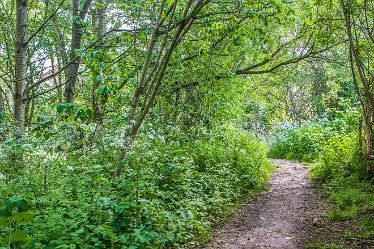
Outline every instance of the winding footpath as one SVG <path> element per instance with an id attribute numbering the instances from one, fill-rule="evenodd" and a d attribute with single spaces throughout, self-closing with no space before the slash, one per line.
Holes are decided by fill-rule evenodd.
<path id="1" fill-rule="evenodd" d="M 269 182 L 269 190 L 256 197 L 250 204 L 247 204 L 222 227 L 214 231 L 212 242 L 205 248 L 224 249 L 278 248 L 297 249 L 304 248 L 310 241 L 319 225 L 321 215 L 324 209 L 325 201 L 319 193 L 320 192 L 308 178 L 308 168 L 301 164 L 285 160 L 272 160 L 273 164 L 279 169 L 273 175 Z"/>

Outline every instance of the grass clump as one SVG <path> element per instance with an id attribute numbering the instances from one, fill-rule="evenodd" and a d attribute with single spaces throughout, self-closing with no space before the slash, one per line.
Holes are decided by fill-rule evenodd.
<path id="1" fill-rule="evenodd" d="M 325 191 L 334 206 L 329 218 L 336 221 L 349 220 L 353 221 L 352 229 L 347 230 L 344 237 L 349 239 L 353 238 L 368 239 L 374 239 L 374 228 L 373 224 L 374 216 L 374 183 L 373 179 L 367 171 L 366 166 L 362 161 L 357 154 L 357 134 L 350 134 L 348 135 L 335 135 L 328 140 L 315 165 L 312 169 L 311 174 L 312 178 L 322 183 Z"/>

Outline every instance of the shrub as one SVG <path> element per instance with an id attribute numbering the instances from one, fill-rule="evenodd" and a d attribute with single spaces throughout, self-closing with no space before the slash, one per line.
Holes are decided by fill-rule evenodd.
<path id="1" fill-rule="evenodd" d="M 357 135 L 352 133 L 347 135 L 339 134 L 335 135 L 328 139 L 323 149 L 320 154 L 316 165 L 313 169 L 313 176 L 317 179 L 324 181 L 332 180 L 337 177 L 345 178 L 354 175 L 358 177 L 363 177 L 366 171 L 366 167 L 363 165 L 362 160 L 358 157 L 357 152 Z"/>
<path id="2" fill-rule="evenodd" d="M 268 157 L 278 158 L 282 158 L 300 161 L 310 162 L 317 158 L 319 154 L 323 147 L 326 138 L 329 134 L 325 132 L 323 126 L 319 124 L 315 124 L 311 123 L 303 126 L 287 123 L 282 123 L 277 126 L 273 129 L 271 143 L 268 153 Z"/>
<path id="3" fill-rule="evenodd" d="M 14 192 L 33 203 L 33 209 L 29 211 L 34 217 L 33 223 L 23 225 L 22 229 L 30 238 L 22 248 L 178 248 L 193 241 L 200 242 L 209 239 L 211 227 L 232 212 L 238 203 L 245 201 L 255 192 L 262 189 L 271 169 L 263 146 L 260 141 L 243 130 L 229 125 L 221 126 L 211 130 L 200 129 L 187 135 L 176 124 L 156 129 L 149 125 L 143 129 L 131 153 L 126 159 L 122 177 L 112 181 L 113 168 L 118 164 L 116 152 L 109 146 L 82 154 L 80 150 L 70 151 L 69 156 L 65 156 L 64 151 L 54 150 L 41 160 L 39 149 L 30 152 L 31 159 L 24 177 L 12 180 L 12 184 L 0 183 L 0 195 L 4 198 L 10 198 Z M 43 185 L 44 178 L 48 182 L 45 189 Z M 97 144 L 111 144 L 104 142 L 97 141 Z M 106 141 L 110 141 L 108 137 L 102 137 Z M 46 138 L 53 140 L 53 136 Z"/>
<path id="4" fill-rule="evenodd" d="M 371 238 L 374 234 L 372 222 L 365 222 L 368 220 L 372 220 L 374 217 L 372 213 L 374 209 L 374 185 L 373 179 L 370 179 L 365 165 L 357 154 L 357 135 L 353 133 L 349 134 L 339 134 L 332 137 L 328 140 L 316 163 L 313 167 L 311 173 L 312 178 L 323 183 L 324 188 L 330 199 L 334 204 L 334 208 L 331 213 L 330 218 L 334 220 L 355 219 L 359 229 L 354 229 L 357 231 L 346 231 L 346 237 L 353 238 Z"/>

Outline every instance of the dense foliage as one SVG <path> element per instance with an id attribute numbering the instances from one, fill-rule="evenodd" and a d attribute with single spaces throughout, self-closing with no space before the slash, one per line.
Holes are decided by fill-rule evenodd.
<path id="1" fill-rule="evenodd" d="M 272 142 L 268 152 L 269 157 L 276 158 L 282 158 L 300 161 L 310 162 L 317 158 L 322 149 L 325 142 L 327 138 L 328 134 L 325 134 L 323 127 L 319 124 L 311 124 L 300 126 L 293 124 L 279 124 L 274 130 L 274 141 Z"/>
<path id="2" fill-rule="evenodd" d="M 322 182 L 325 190 L 331 200 L 335 205 L 330 215 L 330 219 L 335 220 L 342 220 L 353 219 L 353 227 L 344 230 L 344 237 L 350 239 L 355 238 L 364 239 L 371 239 L 374 235 L 374 216 L 372 212 L 374 205 L 374 184 L 373 179 L 370 174 L 365 170 L 366 166 L 357 154 L 357 134 L 353 133 L 349 134 L 338 134 L 330 138 L 325 145 L 323 150 L 320 155 L 315 166 L 313 166 L 312 173 L 313 178 Z"/>
<path id="3" fill-rule="evenodd" d="M 264 156 L 264 149 L 257 139 L 231 125 L 219 127 L 212 131 L 203 130 L 198 132 L 199 138 L 195 140 L 181 131 L 179 126 L 171 125 L 158 130 L 147 126 L 148 134 L 140 137 L 131 154 L 124 163 L 124 175 L 119 179 L 112 181 L 112 165 L 116 163 L 115 153 L 109 148 L 97 155 L 94 148 L 84 155 L 77 151 L 68 155 L 61 151 L 47 158 L 35 153 L 29 154 L 33 162 L 29 164 L 27 177 L 6 180 L 1 183 L 2 204 L 6 205 L 13 197 L 15 193 L 30 205 L 27 213 L 31 220 L 19 220 L 17 210 L 12 211 L 8 214 L 2 214 L 1 235 L 4 245 L 10 240 L 14 245 L 24 243 L 26 248 L 150 248 L 177 247 L 184 243 L 209 238 L 209 228 L 216 222 L 218 217 L 225 217 L 236 205 L 255 191 L 260 190 L 267 177 L 270 167 Z M 102 137 L 106 144 L 111 144 L 108 138 Z M 57 127 L 63 130 L 67 127 Z M 49 182 L 43 186 L 43 181 Z"/>
<path id="4" fill-rule="evenodd" d="M 334 136 L 341 134 L 351 134 L 357 131 L 355 125 L 358 121 L 357 112 L 346 114 L 344 118 L 340 119 L 334 119 L 333 121 L 319 122 L 310 122 L 301 124 L 289 123 L 279 123 L 273 126 L 269 139 L 271 140 L 268 152 L 268 157 L 279 158 L 284 158 L 304 162 L 312 162 L 319 158 L 320 154 L 329 143 L 330 139 L 334 139 Z M 357 140 L 355 145 L 357 149 Z"/>

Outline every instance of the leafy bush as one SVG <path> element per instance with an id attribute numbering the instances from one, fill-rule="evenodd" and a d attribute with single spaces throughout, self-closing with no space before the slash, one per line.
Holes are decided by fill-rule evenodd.
<path id="1" fill-rule="evenodd" d="M 374 181 L 370 178 L 365 165 L 357 154 L 357 135 L 352 133 L 344 135 L 335 135 L 328 140 L 316 163 L 312 169 L 311 175 L 313 179 L 317 180 L 323 183 L 324 188 L 330 199 L 334 204 L 334 208 L 329 217 L 334 220 L 356 219 L 358 229 L 346 232 L 346 237 L 353 238 L 371 238 L 374 234 L 374 227 L 372 222 L 366 222 L 369 220 L 373 220 L 374 216 L 372 212 L 374 209 Z"/>
<path id="2" fill-rule="evenodd" d="M 329 135 L 325 130 L 322 125 L 312 123 L 302 126 L 294 124 L 286 123 L 282 123 L 277 126 L 273 131 L 272 140 L 268 153 L 268 157 L 278 158 L 282 158 L 300 161 L 310 162 L 317 158 L 319 154 L 323 147 L 324 142 Z"/>
<path id="3" fill-rule="evenodd" d="M 251 194 L 261 189 L 269 174 L 270 166 L 266 158 L 263 146 L 255 137 L 240 129 L 228 125 L 209 130 L 201 129 L 186 135 L 176 124 L 157 129 L 148 124 L 143 130 L 131 153 L 124 162 L 124 171 L 121 178 L 112 180 L 113 170 L 117 164 L 117 152 L 110 145 L 116 138 L 101 137 L 97 139 L 96 144 L 106 144 L 105 148 L 82 154 L 80 148 L 74 152 L 75 144 L 67 157 L 63 149 L 50 150 L 44 158 L 40 156 L 46 154 L 35 150 L 29 154 L 30 162 L 26 177 L 12 180 L 12 184 L 0 183 L 0 195 L 4 198 L 11 198 L 15 192 L 33 203 L 34 208 L 30 211 L 34 218 L 32 223 L 23 225 L 23 230 L 30 238 L 22 248 L 181 248 L 184 244 L 196 241 L 203 241 L 209 239 L 211 226 L 227 216 L 235 208 L 238 203 L 247 200 Z M 56 127 L 50 128 L 58 131 L 67 127 L 62 124 L 63 128 Z M 54 141 L 52 133 L 44 139 Z M 71 133 L 80 127 L 70 127 Z"/>
<path id="4" fill-rule="evenodd" d="M 318 158 L 316 167 L 314 167 L 313 171 L 313 175 L 320 180 L 325 181 L 331 180 L 336 177 L 341 177 L 345 178 L 354 175 L 363 177 L 362 174 L 366 173 L 366 168 L 363 164 L 361 159 L 357 156 L 357 143 L 358 139 L 356 134 L 351 133 L 346 135 L 339 134 L 335 135 L 328 139 L 325 145 Z"/>
<path id="5" fill-rule="evenodd" d="M 27 212 L 30 208 L 30 204 L 27 200 L 17 197 L 8 199 L 4 206 L 0 208 L 0 227 L 1 243 L 5 245 L 7 244 L 20 245 L 27 243 L 29 238 L 26 233 L 22 229 L 25 222 L 33 221 L 34 218 L 33 215 Z"/>

